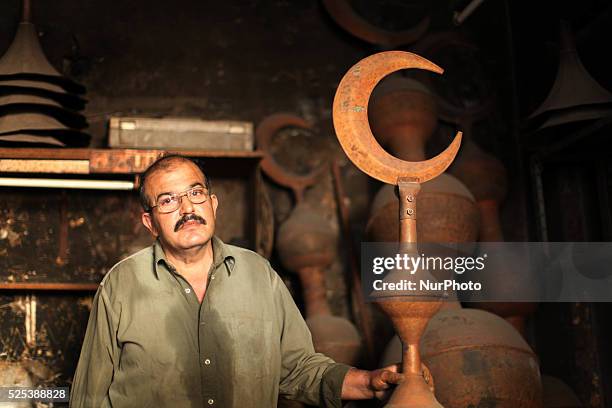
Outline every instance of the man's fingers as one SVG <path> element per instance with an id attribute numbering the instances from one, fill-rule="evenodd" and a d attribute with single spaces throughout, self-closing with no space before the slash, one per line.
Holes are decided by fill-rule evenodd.
<path id="1" fill-rule="evenodd" d="M 401 363 L 396 363 L 383 368 L 383 370 L 387 370 L 392 372 L 397 373 L 401 371 Z"/>
<path id="2" fill-rule="evenodd" d="M 391 390 L 383 390 L 379 391 L 375 391 L 374 395 L 376 399 L 381 400 L 387 400 L 391 395 Z"/>
<path id="3" fill-rule="evenodd" d="M 404 376 L 403 374 L 395 372 L 389 371 L 384 371 L 385 377 L 385 382 L 387 383 L 394 384 L 398 384 L 403 380 Z"/>
<path id="4" fill-rule="evenodd" d="M 382 370 L 378 375 L 373 378 L 372 384 L 373 388 L 377 390 L 384 390 L 389 388 L 389 384 L 399 384 L 403 379 L 403 374 L 398 373 L 386 370 Z"/>

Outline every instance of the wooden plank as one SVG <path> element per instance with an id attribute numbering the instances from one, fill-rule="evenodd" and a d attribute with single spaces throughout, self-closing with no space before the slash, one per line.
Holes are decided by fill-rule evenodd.
<path id="1" fill-rule="evenodd" d="M 159 157 L 163 155 L 163 151 L 155 150 L 135 150 L 129 149 L 113 150 L 109 149 L 107 150 L 92 150 L 90 156 L 90 169 L 91 173 L 141 173 Z"/>
<path id="2" fill-rule="evenodd" d="M 13 160 L 20 159 L 24 162 L 5 162 L 6 169 L 0 168 L 1 172 L 36 173 L 53 173 L 76 174 L 98 173 L 113 174 L 135 174 L 143 171 L 161 155 L 178 154 L 188 157 L 200 158 L 245 159 L 250 159 L 258 161 L 263 157 L 263 151 L 219 151 L 197 150 L 166 150 L 110 149 L 62 149 L 40 148 L 0 148 L 0 159 Z M 85 164 L 88 160 L 88 168 L 85 172 Z"/>
<path id="3" fill-rule="evenodd" d="M 91 149 L 83 148 L 71 148 L 67 149 L 63 148 L 0 148 L 0 158 L 11 158 L 16 159 L 20 158 L 25 159 L 73 159 L 78 160 L 80 159 L 85 160 L 89 159 Z"/>
<path id="4" fill-rule="evenodd" d="M 0 290 L 6 290 L 49 291 L 96 291 L 99 285 L 94 283 L 52 283 L 18 282 L 0 282 Z"/>
<path id="5" fill-rule="evenodd" d="M 207 151 L 185 150 L 167 150 L 165 154 L 178 154 L 189 157 L 197 157 L 220 158 L 232 158 L 243 159 L 260 159 L 264 157 L 264 152 L 255 150 L 256 151 Z"/>
<path id="6" fill-rule="evenodd" d="M 59 159 L 55 160 L 49 159 L 38 160 L 34 159 L 0 159 L 0 172 L 17 173 L 44 173 L 67 174 L 89 174 L 89 160 L 67 160 Z"/>

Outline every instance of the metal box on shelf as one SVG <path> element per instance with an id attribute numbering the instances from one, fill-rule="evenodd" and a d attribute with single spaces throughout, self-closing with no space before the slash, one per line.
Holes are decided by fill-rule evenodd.
<path id="1" fill-rule="evenodd" d="M 109 128 L 109 146 L 113 148 L 165 149 L 208 150 L 250 151 L 254 150 L 253 126 L 252 122 L 236 121 L 210 121 L 197 118 L 179 118 L 175 117 L 157 118 L 135 117 L 111 117 Z"/>

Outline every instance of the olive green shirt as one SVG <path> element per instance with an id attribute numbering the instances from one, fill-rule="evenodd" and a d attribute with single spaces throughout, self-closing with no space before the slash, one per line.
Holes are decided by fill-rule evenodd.
<path id="1" fill-rule="evenodd" d="M 114 266 L 104 278 L 95 296 L 84 341 L 71 392 L 70 406 L 76 408 L 112 407 L 116 408 L 155 407 L 180 407 L 265 408 L 276 407 L 279 393 L 308 404 L 339 408 L 342 382 L 349 368 L 314 351 L 310 333 L 288 290 L 266 259 L 251 251 L 224 243 L 213 236 L 214 260 L 210 270 L 207 290 L 203 302 L 199 302 L 192 287 L 167 261 L 159 242 L 125 259 Z"/>

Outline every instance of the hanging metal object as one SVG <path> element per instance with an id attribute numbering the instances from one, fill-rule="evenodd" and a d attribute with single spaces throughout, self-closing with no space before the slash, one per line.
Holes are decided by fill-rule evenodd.
<path id="1" fill-rule="evenodd" d="M 284 128 L 295 127 L 311 130 L 311 126 L 303 119 L 290 113 L 276 113 L 265 118 L 257 127 L 256 134 L 258 148 L 266 153 L 261 163 L 262 170 L 275 182 L 292 190 L 296 204 L 290 215 L 279 227 L 276 242 L 276 248 L 283 266 L 299 276 L 302 285 L 304 301 L 306 308 L 306 322 L 311 332 L 315 350 L 331 357 L 336 361 L 354 365 L 361 349 L 361 338 L 354 325 L 347 319 L 332 315 L 326 294 L 325 271 L 337 256 L 336 250 L 338 237 L 328 220 L 318 211 L 304 201 L 304 191 L 320 180 L 328 165 L 324 162 L 313 169 L 309 174 L 299 175 L 286 170 L 275 160 L 270 150 L 272 138 Z"/>
<path id="2" fill-rule="evenodd" d="M 85 147 L 89 144 L 90 136 L 80 131 L 88 126 L 84 116 L 76 111 L 83 109 L 86 101 L 77 95 L 85 92 L 85 88 L 60 74 L 47 60 L 41 48 L 34 25 L 30 22 L 31 8 L 30 0 L 23 0 L 23 15 L 13 42 L 7 51 L 0 59 L 0 145 L 16 146 L 20 145 L 63 146 Z"/>
<path id="3" fill-rule="evenodd" d="M 30 0 L 24 0 L 23 5 L 23 15 L 13 42 L 7 51 L 0 59 L 0 80 L 23 80 L 47 82 L 62 87 L 68 92 L 80 94 L 85 92 L 85 88 L 71 80 L 62 76 L 49 62 L 42 51 L 35 26 L 31 23 Z"/>
<path id="4" fill-rule="evenodd" d="M 561 44 L 559 69 L 553 86 L 543 103 L 530 115 L 529 119 L 545 117 L 544 121 L 537 129 L 541 129 L 562 124 L 586 120 L 603 118 L 612 115 L 612 94 L 600 85 L 587 71 L 579 58 L 569 24 L 562 20 L 560 40 Z"/>
<path id="5" fill-rule="evenodd" d="M 265 155 L 260 164 L 264 173 L 270 177 L 273 181 L 284 187 L 290 188 L 293 192 L 296 200 L 296 204 L 302 202 L 305 189 L 315 184 L 321 177 L 328 167 L 326 163 L 321 164 L 305 175 L 299 175 L 285 169 L 277 162 L 269 151 L 272 139 L 281 129 L 288 127 L 296 127 L 304 129 L 311 130 L 313 127 L 300 117 L 290 113 L 278 113 L 267 116 L 258 126 L 255 133 L 258 149 L 264 151 Z"/>
<path id="6" fill-rule="evenodd" d="M 444 121 L 456 122 L 467 117 L 474 121 L 478 121 L 488 116 L 495 106 L 491 83 L 488 75 L 482 63 L 483 58 L 478 47 L 464 36 L 455 31 L 443 31 L 427 35 L 413 47 L 412 51 L 429 59 L 442 62 L 450 74 L 448 76 L 436 77 L 430 75 L 425 72 L 416 72 L 415 76 L 432 90 L 439 109 L 439 117 Z"/>
<path id="7" fill-rule="evenodd" d="M 430 23 L 430 17 L 425 17 L 414 27 L 406 30 L 396 31 L 391 31 L 375 26 L 357 14 L 348 0 L 323 0 L 323 4 L 334 21 L 344 29 L 356 37 L 373 44 L 385 47 L 392 48 L 413 43 L 417 41 L 428 30 Z"/>
<path id="8" fill-rule="evenodd" d="M 328 220 L 314 208 L 301 201 L 294 209 L 288 219 L 280 226 L 276 245 L 282 264 L 289 270 L 299 276 L 302 285 L 306 314 L 306 322 L 311 332 L 315 350 L 329 356 L 337 362 L 354 365 L 359 355 L 361 347 L 361 337 L 353 324 L 345 318 L 333 315 L 327 297 L 327 290 L 325 280 L 325 271 L 337 256 L 336 252 L 338 237 Z"/>

